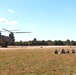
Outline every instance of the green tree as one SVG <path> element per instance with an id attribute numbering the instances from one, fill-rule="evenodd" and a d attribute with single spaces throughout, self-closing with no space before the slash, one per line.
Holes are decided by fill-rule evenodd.
<path id="1" fill-rule="evenodd" d="M 41 45 L 47 45 L 47 42 L 44 40 L 42 40 L 41 43 Z"/>
<path id="2" fill-rule="evenodd" d="M 53 45 L 53 41 L 49 40 L 47 41 L 47 45 Z"/>
<path id="3" fill-rule="evenodd" d="M 64 45 L 63 41 L 59 40 L 58 41 L 58 45 Z"/>
<path id="4" fill-rule="evenodd" d="M 54 42 L 54 45 L 58 45 L 58 41 L 56 39 Z"/>
<path id="5" fill-rule="evenodd" d="M 69 39 L 66 40 L 66 45 L 70 45 L 70 43 L 71 43 Z"/>
<path id="6" fill-rule="evenodd" d="M 37 45 L 37 41 L 35 37 L 33 41 L 32 40 L 32 45 Z"/>
<path id="7" fill-rule="evenodd" d="M 72 40 L 70 43 L 70 45 L 76 45 L 75 43 L 76 42 Z"/>

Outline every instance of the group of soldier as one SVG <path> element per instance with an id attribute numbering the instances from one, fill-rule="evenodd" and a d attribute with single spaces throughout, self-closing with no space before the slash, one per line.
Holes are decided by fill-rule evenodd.
<path id="1" fill-rule="evenodd" d="M 61 49 L 61 51 L 59 53 L 57 49 L 55 49 L 54 52 L 54 54 L 66 54 L 75 53 L 75 50 L 73 48 L 70 52 L 67 48 L 67 50 Z"/>

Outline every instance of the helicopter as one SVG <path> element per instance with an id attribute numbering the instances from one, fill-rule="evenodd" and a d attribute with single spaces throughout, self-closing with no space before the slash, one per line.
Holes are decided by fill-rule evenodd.
<path id="1" fill-rule="evenodd" d="M 15 40 L 14 33 L 32 33 L 30 32 L 12 32 L 13 30 L 8 30 L 4 28 L 3 29 L 4 31 L 0 31 L 0 43 L 1 47 L 7 47 L 9 45 L 14 45 Z M 6 31 L 9 32 L 9 36 L 2 35 L 1 32 L 5 32 Z M 15 31 L 16 30 L 14 30 L 14 31 Z"/>

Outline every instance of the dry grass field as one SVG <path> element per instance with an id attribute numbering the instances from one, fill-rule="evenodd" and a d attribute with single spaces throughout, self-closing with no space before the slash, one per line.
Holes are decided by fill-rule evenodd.
<path id="1" fill-rule="evenodd" d="M 72 48 L 75 49 L 76 49 L 76 47 L 71 47 L 73 48 L 67 47 L 42 47 L 44 48 L 36 47 L 38 48 L 34 47 L 35 48 L 29 47 L 30 48 L 26 47 L 26 48 L 23 47 L 19 49 L 17 48 L 9 48 L 5 49 L 7 48 L 3 49 L 5 48 L 1 49 L 0 47 L 0 75 L 76 75 L 76 53 L 74 54 L 53 54 L 54 49 L 58 49 L 59 52 L 62 48 L 71 50 Z"/>

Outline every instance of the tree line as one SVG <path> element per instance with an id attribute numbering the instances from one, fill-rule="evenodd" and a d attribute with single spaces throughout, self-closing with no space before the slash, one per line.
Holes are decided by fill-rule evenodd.
<path id="1" fill-rule="evenodd" d="M 19 41 L 14 43 L 15 46 L 21 46 L 19 45 L 26 46 L 30 46 L 43 45 L 48 45 L 46 46 L 53 45 L 76 45 L 76 41 L 67 39 L 66 41 L 59 40 L 55 40 L 53 41 L 49 40 L 45 41 L 46 40 L 41 40 L 41 41 L 36 39 L 35 37 L 32 41 Z"/>

